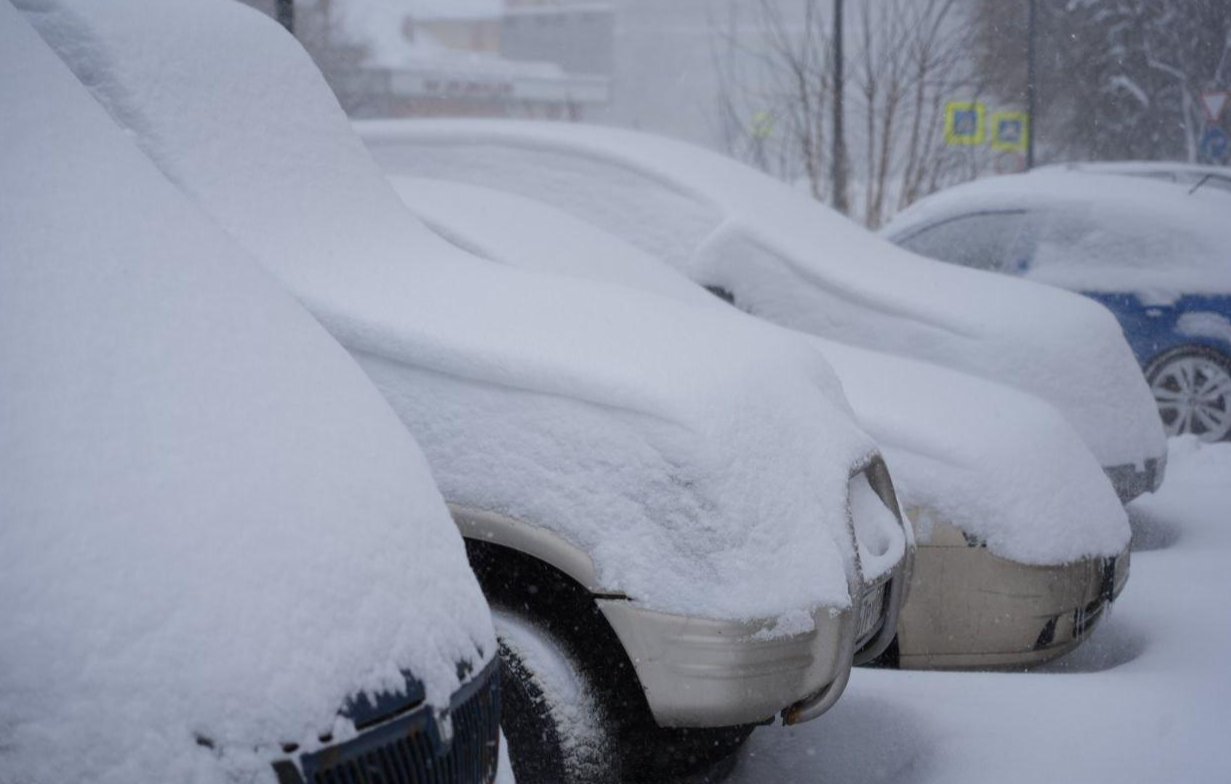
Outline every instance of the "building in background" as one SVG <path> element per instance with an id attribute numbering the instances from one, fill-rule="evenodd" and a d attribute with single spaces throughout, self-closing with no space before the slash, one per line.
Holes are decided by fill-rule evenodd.
<path id="1" fill-rule="evenodd" d="M 295 32 L 321 68 L 347 112 L 356 117 L 451 116 L 521 117 L 582 120 L 609 101 L 614 45 L 614 12 L 608 3 L 529 0 L 296 0 Z M 272 15 L 275 0 L 241 0 Z"/>

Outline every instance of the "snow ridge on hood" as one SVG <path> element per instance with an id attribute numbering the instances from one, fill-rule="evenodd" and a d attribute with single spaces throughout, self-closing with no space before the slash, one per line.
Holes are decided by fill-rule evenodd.
<path id="1" fill-rule="evenodd" d="M 923 259 L 895 246 L 781 182 L 724 156 L 684 143 L 637 132 L 577 124 L 492 120 L 416 120 L 355 123 L 377 160 L 391 173 L 444 178 L 504 189 L 550 203 L 658 255 L 695 280 L 736 291 L 741 306 L 777 323 L 852 345 L 920 359 L 1018 388 L 1050 402 L 1065 416 L 1103 466 L 1137 463 L 1164 453 L 1163 434 L 1154 403 L 1115 319 L 1101 306 L 1065 291 Z"/>
<path id="2" fill-rule="evenodd" d="M 273 781 L 270 762 L 288 741 L 312 750 L 323 732 L 351 731 L 336 713 L 356 692 L 403 688 L 402 669 L 422 680 L 431 704 L 444 707 L 458 684 L 457 663 L 482 664 L 496 653 L 490 616 L 423 455 L 355 363 L 274 280 L 172 186 L 118 128 L 8 2 L 0 3 L 0 183 L 0 380 L 0 781 L 25 784 Z"/>
<path id="3" fill-rule="evenodd" d="M 164 172 L 285 283 L 364 364 L 424 447 L 440 487 L 450 501 L 494 509 L 550 528 L 592 554 L 601 581 L 656 608 L 721 617 L 750 617 L 820 604 L 845 605 L 851 561 L 845 502 L 849 469 L 875 448 L 854 424 L 831 368 L 802 344 L 770 339 L 723 317 L 650 295 L 493 266 L 442 241 L 413 218 L 381 176 L 305 52 L 273 22 L 234 3 L 193 0 L 110 2 L 45 1 L 55 11 L 30 15 L 40 30 Z"/>

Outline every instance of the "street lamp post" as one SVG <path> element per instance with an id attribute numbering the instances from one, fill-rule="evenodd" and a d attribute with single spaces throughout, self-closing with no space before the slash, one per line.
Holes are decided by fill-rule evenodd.
<path id="1" fill-rule="evenodd" d="M 846 147 L 844 135 L 844 103 L 843 0 L 834 0 L 833 82 L 834 88 L 832 154 L 831 170 L 832 176 L 832 208 L 844 214 L 849 211 L 847 187 L 847 174 Z"/>
<path id="2" fill-rule="evenodd" d="M 1027 66 L 1027 134 L 1026 165 L 1027 170 L 1034 168 L 1035 162 L 1034 152 L 1036 127 L 1035 119 L 1036 105 L 1036 81 L 1037 77 L 1036 64 L 1037 6 L 1037 0 L 1029 0 L 1028 39 Z"/>

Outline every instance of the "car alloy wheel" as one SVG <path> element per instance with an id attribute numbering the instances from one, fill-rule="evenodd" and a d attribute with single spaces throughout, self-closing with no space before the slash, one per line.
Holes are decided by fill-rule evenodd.
<path id="1" fill-rule="evenodd" d="M 1168 436 L 1192 434 L 1204 441 L 1221 441 L 1231 435 L 1231 365 L 1213 352 L 1195 348 L 1181 350 L 1166 356 L 1156 362 L 1148 374 L 1148 379 Z"/>

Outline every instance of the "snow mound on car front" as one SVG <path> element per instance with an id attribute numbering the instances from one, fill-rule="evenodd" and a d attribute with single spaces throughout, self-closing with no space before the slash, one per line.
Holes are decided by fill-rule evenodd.
<path id="1" fill-rule="evenodd" d="M 270 760 L 289 742 L 311 750 L 321 733 L 351 731 L 336 712 L 359 691 L 404 688 L 403 669 L 423 681 L 430 704 L 444 707 L 458 684 L 458 663 L 481 665 L 496 654 L 489 613 L 422 454 L 354 363 L 281 288 L 170 184 L 118 128 L 8 2 L 0 3 L 0 183 L 0 379 L 0 780 L 25 784 L 273 781 Z"/>
<path id="2" fill-rule="evenodd" d="M 952 524 L 999 556 L 1022 563 L 1041 565 L 1065 564 L 1085 558 L 1115 556 L 1127 546 L 1131 534 L 1125 511 L 1100 467 L 1064 418 L 1046 403 L 1011 388 L 924 363 L 820 341 L 816 342 L 840 375 L 862 425 L 878 442 L 894 477 L 899 497 L 907 511 L 925 511 L 920 538 L 926 545 L 932 518 Z"/>
<path id="3" fill-rule="evenodd" d="M 374 165 L 306 53 L 272 21 L 234 3 L 148 0 L 108 4 L 47 0 L 32 21 L 165 173 L 286 284 L 364 364 L 424 447 L 437 481 L 448 500 L 500 512 L 546 527 L 590 554 L 605 589 L 623 591 L 652 608 L 722 618 L 751 618 L 819 605 L 846 606 L 854 558 L 845 524 L 848 471 L 875 448 L 853 422 L 831 368 L 808 348 L 748 331 L 726 317 L 650 295 L 491 265 L 440 240 L 406 210 Z"/>

